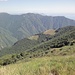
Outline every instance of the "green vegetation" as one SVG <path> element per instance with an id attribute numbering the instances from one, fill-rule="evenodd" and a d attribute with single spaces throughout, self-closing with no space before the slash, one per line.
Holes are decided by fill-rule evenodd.
<path id="1" fill-rule="evenodd" d="M 52 57 L 48 57 L 36 58 L 26 61 L 25 59 L 20 61 L 15 64 L 13 64 L 6 66 L 1 66 L 0 69 L 0 75 L 75 75 L 75 56 L 73 55 L 69 56 L 58 56 L 54 57 L 54 56 Z"/>
<path id="2" fill-rule="evenodd" d="M 56 30 L 55 33 L 56 31 L 55 35 L 47 35 L 40 33 L 42 34 L 37 34 L 38 36 L 38 40 L 34 40 L 26 39 L 26 38 L 19 41 L 14 44 L 11 48 L 6 48 L 8 49 L 4 48 L 6 49 L 0 51 L 0 56 L 8 54 L 19 53 L 24 52 L 22 51 L 31 52 L 40 52 L 38 51 L 42 52 L 40 51 L 45 51 L 49 50 L 53 48 L 59 48 L 65 46 L 67 46 L 75 44 L 75 27 L 73 26 L 68 26 L 70 27 L 66 27 Z"/>
<path id="3" fill-rule="evenodd" d="M 13 37 L 12 33 L 7 30 L 4 29 L 0 27 L 0 50 L 5 47 L 9 47 L 15 43 L 13 42 L 17 42 L 18 40 L 14 37 Z"/>
<path id="4" fill-rule="evenodd" d="M 55 31 L 55 35 L 49 35 L 41 33 L 40 34 L 36 34 L 37 37 L 38 35 L 38 39 L 36 40 L 32 40 L 36 38 L 36 37 L 32 39 L 30 39 L 26 38 L 21 40 L 17 42 L 11 47 L 6 49 L 6 47 L 4 50 L 0 51 L 0 75 L 18 75 L 16 74 L 21 75 L 75 75 L 75 28 L 74 26 L 70 26 L 68 27 L 64 27 L 59 29 Z"/>
<path id="5" fill-rule="evenodd" d="M 17 61 L 25 59 L 25 60 L 30 59 L 36 58 L 39 57 L 50 56 L 48 57 L 53 56 L 60 56 L 73 55 L 75 54 L 75 44 L 73 45 L 69 46 L 71 45 L 67 46 L 66 46 L 59 48 L 53 48 L 45 50 L 44 49 L 34 50 L 34 49 L 31 51 L 27 51 L 16 54 L 12 54 L 3 56 L 0 58 L 0 65 L 4 65 L 3 66 L 10 64 L 18 62 Z"/>
<path id="6" fill-rule="evenodd" d="M 1 31 L 0 36 L 0 40 L 3 40 L 1 41 L 0 42 L 0 48 L 9 47 L 7 46 L 11 46 L 18 40 L 22 40 L 20 39 L 26 38 L 32 35 L 37 34 L 49 29 L 55 29 L 55 30 L 62 27 L 67 26 L 75 26 L 75 21 L 64 17 L 65 16 L 59 16 L 61 17 L 57 16 L 58 17 L 44 16 L 39 14 L 35 14 L 31 13 L 19 15 L 12 15 L 5 13 L 0 13 L 0 33 Z"/>

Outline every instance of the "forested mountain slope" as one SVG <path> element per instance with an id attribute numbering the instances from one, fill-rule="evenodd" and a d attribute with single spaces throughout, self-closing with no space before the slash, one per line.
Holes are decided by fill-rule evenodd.
<path id="1" fill-rule="evenodd" d="M 8 48 L 4 48 L 6 49 L 0 51 L 0 56 L 7 54 L 20 53 L 25 51 L 33 53 L 41 51 L 42 52 L 48 51 L 49 50 L 53 48 L 60 48 L 64 46 L 67 46 L 75 44 L 75 26 L 67 26 L 69 27 L 58 28 L 60 29 L 56 30 L 54 35 L 42 34 L 44 33 L 37 34 L 33 36 L 38 36 L 37 40 L 28 38 L 23 39 L 15 43 L 12 47 Z"/>
<path id="2" fill-rule="evenodd" d="M 5 13 L 0 13 L 0 28 L 2 28 L 2 29 L 1 33 L 3 30 L 4 33 L 9 34 L 10 32 L 10 36 L 9 37 L 13 36 L 11 37 L 13 37 L 11 41 L 11 38 L 10 41 L 6 40 L 7 42 L 5 44 L 0 42 L 0 43 L 3 47 L 7 47 L 9 43 L 11 45 L 17 41 L 15 40 L 20 40 L 24 38 L 28 37 L 32 35 L 37 34 L 49 29 L 55 29 L 55 30 L 62 27 L 67 26 L 75 26 L 75 20 L 72 20 L 67 18 L 63 16 L 54 16 L 56 17 L 50 16 L 45 16 L 38 14 L 30 13 L 19 15 L 12 15 Z M 6 37 L 2 34 L 1 34 L 4 38 Z M 5 41 L 3 40 L 2 40 L 3 42 Z M 8 42 L 12 41 L 11 42 L 11 43 Z M 1 49 L 1 45 L 0 47 Z M 1 36 L 0 37 L 1 39 Z"/>

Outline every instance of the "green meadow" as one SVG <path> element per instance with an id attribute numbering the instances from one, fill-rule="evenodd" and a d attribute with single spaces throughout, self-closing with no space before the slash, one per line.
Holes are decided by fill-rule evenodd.
<path id="1" fill-rule="evenodd" d="M 31 59 L 26 62 L 25 59 L 21 61 L 16 62 L 18 63 L 8 65 L 6 66 L 1 66 L 0 69 L 0 75 L 75 75 L 75 55 L 72 55 L 68 56 L 57 56 L 47 57 L 49 56 L 36 58 Z"/>

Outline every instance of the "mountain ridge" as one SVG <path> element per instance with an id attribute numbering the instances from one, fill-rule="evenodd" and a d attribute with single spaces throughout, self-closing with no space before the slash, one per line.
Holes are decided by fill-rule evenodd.
<path id="1" fill-rule="evenodd" d="M 0 51 L 0 65 L 4 66 L 10 64 L 14 63 L 20 60 L 21 60 L 25 59 L 23 60 L 34 58 L 47 56 L 49 57 L 56 56 L 60 57 L 58 56 L 68 56 L 75 55 L 75 26 L 69 26 L 61 28 L 60 28 L 57 30 L 55 30 L 55 34 L 54 35 L 42 34 L 44 33 L 37 34 L 34 36 L 38 36 L 37 40 L 33 39 L 37 37 L 32 37 L 31 39 L 29 38 L 25 38 L 21 40 L 20 40 L 13 45 L 12 47 L 6 48 Z"/>
<path id="2" fill-rule="evenodd" d="M 0 27 L 4 29 L 2 30 L 6 30 L 4 31 L 8 30 L 7 34 L 6 32 L 7 35 L 9 31 L 10 33 L 11 36 L 12 34 L 13 39 L 10 40 L 13 40 L 11 45 L 16 42 L 14 39 L 14 38 L 18 40 L 21 40 L 22 39 L 33 35 L 36 34 L 43 32 L 46 30 L 51 29 L 55 29 L 55 30 L 62 27 L 69 26 L 75 26 L 75 20 L 72 20 L 67 18 L 63 16 L 58 16 L 56 17 L 52 16 L 54 17 L 50 16 L 45 16 L 38 14 L 30 13 L 18 15 L 13 15 L 6 13 L 0 13 Z M 4 46 L 4 44 L 0 43 L 3 45 L 1 46 L 7 47 L 7 43 L 6 41 L 6 46 Z M 10 42 L 9 40 L 8 43 Z"/>
<path id="3" fill-rule="evenodd" d="M 37 41 L 36 39 L 35 41 L 36 37 L 29 38 L 25 38 L 21 40 L 20 40 L 17 42 L 11 47 L 7 49 L 6 48 L 3 50 L 1 50 L 0 55 L 4 54 L 8 54 L 19 53 L 24 51 L 35 52 L 41 50 L 39 51 L 43 50 L 42 51 L 46 50 L 44 51 L 49 50 L 53 48 L 61 48 L 61 47 L 73 44 L 75 39 L 75 33 L 74 35 L 75 31 L 75 26 L 67 26 L 69 27 L 58 28 L 60 29 L 56 30 L 54 35 L 42 34 L 44 33 L 37 34 L 34 36 L 38 36 Z"/>

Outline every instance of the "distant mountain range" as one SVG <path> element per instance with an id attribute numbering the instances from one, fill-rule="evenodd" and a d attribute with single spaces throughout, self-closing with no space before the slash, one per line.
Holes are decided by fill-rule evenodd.
<path id="1" fill-rule="evenodd" d="M 43 32 L 46 30 L 50 29 L 54 29 L 55 30 L 62 27 L 69 26 L 75 26 L 75 20 L 72 20 L 67 18 L 63 16 L 58 16 L 54 17 L 50 16 L 45 16 L 38 14 L 30 13 L 19 15 L 12 15 L 5 13 L 0 13 L 0 49 L 6 47 L 13 45 L 16 41 L 17 43 L 17 41 L 30 36 L 36 34 Z"/>

